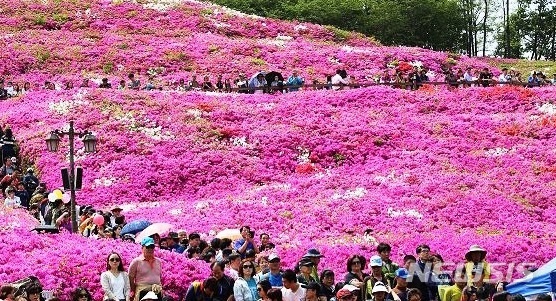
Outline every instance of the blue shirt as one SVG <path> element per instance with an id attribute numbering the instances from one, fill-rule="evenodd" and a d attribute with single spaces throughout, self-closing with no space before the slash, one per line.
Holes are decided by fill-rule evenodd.
<path id="1" fill-rule="evenodd" d="M 245 240 L 243 238 L 238 240 L 234 243 L 234 249 L 238 251 L 239 253 L 239 250 L 243 245 L 245 242 Z M 249 250 L 254 250 L 254 247 L 252 243 L 250 241 L 247 246 L 247 247 L 243 253 L 240 253 L 243 260 L 244 257 L 245 259 L 245 252 Z"/>
<path id="2" fill-rule="evenodd" d="M 257 283 L 255 279 L 254 278 L 250 278 L 250 279 L 246 281 L 251 292 L 254 301 L 255 300 L 259 300 L 260 297 L 259 296 L 257 289 Z"/>
<path id="3" fill-rule="evenodd" d="M 272 287 L 283 287 L 282 277 L 282 273 L 276 274 L 278 275 L 273 275 L 273 274 L 269 272 L 269 276 L 268 279 Z"/>
<path id="4" fill-rule="evenodd" d="M 292 76 L 289 77 L 287 81 L 287 85 L 296 86 L 304 85 L 303 84 L 304 82 L 302 78 L 298 77 L 292 75 Z M 292 92 L 294 91 L 298 91 L 300 89 L 297 87 L 293 87 L 288 89 Z"/>

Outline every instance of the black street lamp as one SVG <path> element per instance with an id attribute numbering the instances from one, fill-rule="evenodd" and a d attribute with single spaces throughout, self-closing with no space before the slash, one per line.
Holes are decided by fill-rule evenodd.
<path id="1" fill-rule="evenodd" d="M 72 225 L 72 232 L 77 233 L 78 228 L 77 221 L 77 217 L 75 197 L 75 178 L 74 145 L 74 139 L 76 135 L 80 138 L 84 138 L 83 140 L 85 152 L 89 153 L 96 152 L 96 145 L 97 139 L 90 131 L 76 132 L 74 129 L 74 122 L 70 120 L 70 127 L 68 131 L 55 130 L 51 132 L 49 137 L 45 140 L 47 144 L 47 149 L 51 152 L 57 152 L 59 148 L 60 138 L 67 134 L 68 136 L 70 149 L 69 150 L 69 159 L 70 163 L 69 170 L 69 180 L 71 209 Z"/>

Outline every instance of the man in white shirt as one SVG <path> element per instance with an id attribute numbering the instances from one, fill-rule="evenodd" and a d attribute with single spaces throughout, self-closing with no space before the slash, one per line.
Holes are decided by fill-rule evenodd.
<path id="1" fill-rule="evenodd" d="M 466 82 L 466 85 L 463 85 L 469 87 L 475 80 L 472 74 L 472 68 L 470 67 L 469 66 L 464 74 L 464 82 Z"/>
<path id="2" fill-rule="evenodd" d="M 503 84 L 509 82 L 510 80 L 508 73 L 508 69 L 507 68 L 503 68 L 502 71 L 503 72 L 499 75 L 498 82 Z"/>
<path id="3" fill-rule="evenodd" d="M 6 88 L 5 88 L 7 92 L 9 97 L 13 97 L 17 96 L 17 91 L 14 89 L 13 82 L 8 82 Z"/>
<path id="4" fill-rule="evenodd" d="M 20 208 L 21 206 L 21 202 L 19 197 L 15 196 L 15 189 L 11 186 L 9 186 L 5 191 L 6 197 L 4 202 L 4 206 L 8 208 Z"/>
<path id="5" fill-rule="evenodd" d="M 231 279 L 237 280 L 239 276 L 239 269 L 241 265 L 242 260 L 240 254 L 234 251 L 233 253 L 228 256 L 228 260 L 229 262 L 226 267 L 225 272 L 225 274 L 231 277 L 233 278 Z"/>
<path id="6" fill-rule="evenodd" d="M 343 89 L 344 84 L 345 85 L 349 85 L 349 79 L 346 77 L 342 77 L 342 70 L 337 70 L 336 73 L 337 74 L 333 76 L 331 80 L 332 85 L 332 89 L 337 91 Z"/>
<path id="7" fill-rule="evenodd" d="M 302 287 L 297 281 L 297 277 L 294 271 L 289 269 L 283 273 L 282 278 L 283 284 L 283 288 L 281 288 L 282 296 L 282 301 L 301 301 L 305 299 L 306 289 Z"/>

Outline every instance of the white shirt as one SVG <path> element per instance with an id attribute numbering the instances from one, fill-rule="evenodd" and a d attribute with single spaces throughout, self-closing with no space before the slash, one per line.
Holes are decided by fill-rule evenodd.
<path id="1" fill-rule="evenodd" d="M 502 74 L 499 75 L 498 81 L 501 83 L 509 82 L 509 79 L 507 74 L 502 73 Z"/>
<path id="2" fill-rule="evenodd" d="M 464 76 L 464 80 L 468 82 L 470 82 L 474 81 L 474 79 L 471 73 L 465 72 Z"/>
<path id="3" fill-rule="evenodd" d="M 341 86 L 335 86 L 341 84 L 348 85 L 350 80 L 342 78 L 341 75 L 337 74 L 332 77 L 331 82 L 333 86 L 333 90 L 338 90 L 342 88 Z"/>
<path id="4" fill-rule="evenodd" d="M 14 197 L 13 199 L 7 198 L 6 198 L 4 202 L 4 206 L 8 207 L 9 208 L 17 208 L 21 206 L 21 202 L 19 197 L 15 196 Z"/>
<path id="5" fill-rule="evenodd" d="M 110 279 L 110 283 L 112 287 L 114 295 L 120 300 L 125 299 L 124 291 L 125 287 L 125 281 L 123 277 L 123 273 L 121 271 L 116 278 L 112 272 L 108 273 Z"/>
<path id="6" fill-rule="evenodd" d="M 296 292 L 293 292 L 291 289 L 281 288 L 282 296 L 282 300 L 285 301 L 300 301 L 304 300 L 306 293 L 306 289 L 300 286 L 302 285 L 298 284 L 298 288 Z"/>
<path id="7" fill-rule="evenodd" d="M 7 86 L 6 88 L 7 94 L 11 97 L 13 97 L 17 95 L 17 93 L 13 87 L 14 86 Z"/>

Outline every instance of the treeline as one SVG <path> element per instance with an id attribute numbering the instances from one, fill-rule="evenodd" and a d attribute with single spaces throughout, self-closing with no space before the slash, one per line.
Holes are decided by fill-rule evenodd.
<path id="1" fill-rule="evenodd" d="M 248 0 L 211 0 L 214 2 L 247 13 L 267 17 L 291 20 L 297 20 L 334 26 L 341 29 L 357 31 L 376 38 L 384 45 L 395 45 L 413 46 L 469 54 L 473 56 L 486 55 L 489 48 L 496 48 L 495 55 L 510 58 L 521 58 L 525 53 L 530 54 L 532 59 L 547 59 L 556 60 L 556 0 L 292 0 L 270 1 Z"/>

